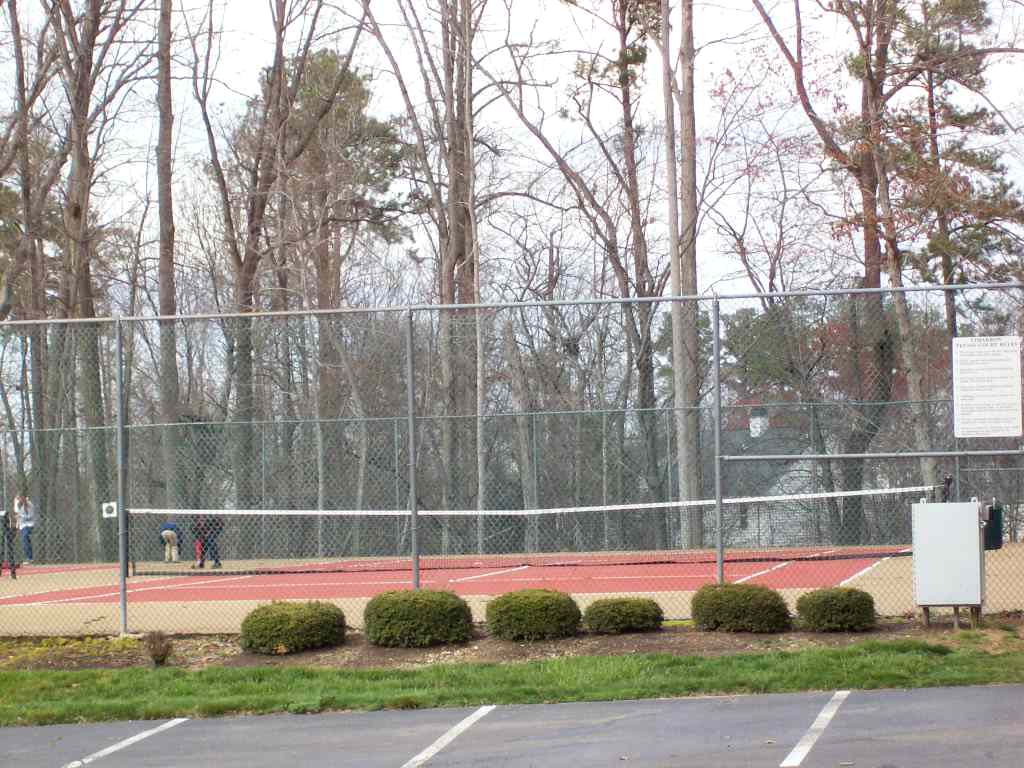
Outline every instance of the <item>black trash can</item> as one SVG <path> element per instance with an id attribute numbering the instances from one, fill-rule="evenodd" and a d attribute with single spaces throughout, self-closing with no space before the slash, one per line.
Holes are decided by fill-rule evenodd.
<path id="1" fill-rule="evenodd" d="M 1003 506 L 998 504 L 993 504 L 989 509 L 989 519 L 984 529 L 984 533 L 983 537 L 985 550 L 1000 550 L 1003 544 L 1004 530 Z"/>

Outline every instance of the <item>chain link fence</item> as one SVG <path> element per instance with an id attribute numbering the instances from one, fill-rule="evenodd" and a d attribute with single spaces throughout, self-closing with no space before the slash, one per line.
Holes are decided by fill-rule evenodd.
<path id="1" fill-rule="evenodd" d="M 11 322 L 0 328 L 0 396 L 5 428 L 0 438 L 0 489 L 6 502 L 5 561 L 26 561 L 11 502 L 17 493 L 30 497 L 38 513 L 32 562 L 0 582 L 0 609 L 11 634 L 45 634 L 164 630 L 184 632 L 232 631 L 259 600 L 323 598 L 340 602 L 356 624 L 363 604 L 376 591 L 420 585 L 466 593 L 477 610 L 496 592 L 547 583 L 587 600 L 608 594 L 652 594 L 672 617 L 686 617 L 693 588 L 716 578 L 778 587 L 791 600 L 811 588 L 843 584 L 869 589 L 886 616 L 913 611 L 910 505 L 951 476 L 954 496 L 1003 503 L 1005 545 L 988 556 L 987 609 L 1024 610 L 1024 469 L 1019 438 L 956 440 L 953 436 L 951 336 L 1021 336 L 1021 285 L 901 291 L 836 291 L 669 300 L 601 301 L 39 323 Z M 120 500 L 121 518 L 101 516 L 103 503 Z M 163 530 L 175 524 L 175 560 Z"/>

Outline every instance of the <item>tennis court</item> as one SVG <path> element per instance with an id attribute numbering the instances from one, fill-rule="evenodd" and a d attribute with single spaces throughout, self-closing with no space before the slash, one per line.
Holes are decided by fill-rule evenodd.
<path id="1" fill-rule="evenodd" d="M 157 630 L 192 633 L 237 631 L 242 618 L 256 605 L 273 600 L 327 600 L 341 605 L 351 625 L 361 626 L 361 614 L 367 600 L 382 591 L 412 588 L 408 560 L 363 558 L 340 561 L 224 561 L 222 570 L 190 570 L 188 563 L 139 563 L 135 567 L 159 569 L 158 574 L 127 578 L 127 604 L 131 631 Z M 548 555 L 515 565 L 505 557 L 422 560 L 420 584 L 423 588 L 451 590 L 468 600 L 477 619 L 481 619 L 488 598 L 520 588 L 551 588 L 572 594 L 582 606 L 605 596 L 640 595 L 656 598 L 669 618 L 688 618 L 691 594 L 701 586 L 717 580 L 713 551 L 672 553 L 629 553 L 586 553 L 564 558 Z M 792 605 L 800 594 L 815 588 L 843 585 L 865 588 L 873 594 L 881 614 L 894 615 L 913 611 L 911 558 L 907 547 L 843 548 L 828 547 L 732 552 L 723 567 L 726 582 L 759 584 L 779 590 Z M 0 580 L 0 620 L 11 634 L 44 635 L 60 631 L 86 633 L 118 631 L 120 591 L 116 564 L 28 566 L 18 570 L 18 578 Z M 1024 579 L 1024 544 L 1011 544 L 985 558 L 989 591 L 986 611 L 1001 610 L 1001 595 L 1012 596 L 1011 587 Z"/>
<path id="2" fill-rule="evenodd" d="M 274 600 L 326 600 L 341 606 L 350 625 L 360 627 L 366 602 L 380 592 L 413 588 L 417 575 L 420 588 L 453 591 L 465 598 L 480 621 L 489 598 L 524 588 L 554 589 L 573 595 L 581 607 L 606 596 L 646 596 L 658 601 L 667 619 L 689 619 L 691 596 L 703 585 L 722 581 L 760 585 L 779 590 L 793 609 L 800 594 L 823 587 L 854 586 L 871 592 L 880 615 L 901 615 L 913 612 L 913 563 L 908 511 L 925 489 L 912 487 L 837 494 L 810 494 L 723 500 L 731 520 L 747 519 L 746 528 L 723 529 L 723 549 L 689 547 L 668 524 L 691 520 L 696 509 L 712 542 L 717 523 L 713 501 L 518 510 L 423 511 L 416 519 L 407 510 L 204 510 L 130 509 L 126 515 L 125 608 L 128 632 L 159 630 L 177 633 L 237 632 L 245 615 L 259 604 Z M 111 563 L 37 563 L 17 569 L 17 578 L 0 578 L 0 621 L 7 634 L 35 635 L 116 633 L 122 630 L 120 565 Z M 1024 582 L 1024 543 L 1010 543 L 986 556 L 987 612 L 1019 608 L 1015 587 Z M 813 524 L 826 515 L 830 504 L 853 500 L 877 522 L 878 542 L 854 546 L 819 540 L 823 532 Z M 215 539 L 203 568 L 195 568 L 192 548 L 204 530 Z M 179 561 L 167 562 L 173 554 L 162 534 L 169 521 L 175 524 Z M 659 546 L 659 536 L 674 541 L 676 546 Z"/>

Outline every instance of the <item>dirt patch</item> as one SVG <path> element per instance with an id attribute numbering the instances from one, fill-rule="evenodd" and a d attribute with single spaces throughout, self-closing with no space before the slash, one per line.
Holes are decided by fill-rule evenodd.
<path id="1" fill-rule="evenodd" d="M 687 626 L 669 626 L 656 633 L 607 636 L 583 634 L 571 639 L 527 643 L 507 642 L 479 633 L 465 645 L 417 649 L 393 649 L 371 646 L 359 631 L 350 631 L 344 646 L 284 656 L 264 656 L 242 652 L 236 635 L 177 636 L 173 638 L 174 650 L 167 666 L 194 670 L 210 667 L 260 667 L 297 666 L 313 668 L 409 668 L 438 663 L 504 663 L 578 656 L 596 656 L 656 653 L 708 656 L 771 651 L 795 651 L 808 648 L 841 647 L 868 639 L 885 640 L 918 639 L 954 647 L 991 652 L 1024 651 L 1024 613 L 986 616 L 983 628 L 976 630 L 955 630 L 950 622 L 926 628 L 908 619 L 886 621 L 869 633 L 822 633 L 793 632 L 769 635 L 699 632 Z M 0 639 L 0 669 L 86 669 L 138 667 L 152 666 L 139 638 L 87 638 L 22 638 Z"/>

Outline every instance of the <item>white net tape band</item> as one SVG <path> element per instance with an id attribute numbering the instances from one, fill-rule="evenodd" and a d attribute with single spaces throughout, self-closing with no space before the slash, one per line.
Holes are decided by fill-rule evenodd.
<path id="1" fill-rule="evenodd" d="M 530 516 L 639 511 L 694 508 L 698 507 L 713 508 L 716 500 L 699 500 L 535 509 L 439 510 L 418 510 L 417 515 L 423 517 L 445 517 Z M 270 509 L 227 509 L 129 508 L 129 515 L 191 516 L 196 515 L 227 516 L 251 516 L 394 517 L 408 517 L 412 513 L 407 509 L 365 510 Z M 722 498 L 723 505 L 771 503 L 789 503 L 871 496 L 907 495 L 914 493 L 926 493 L 940 486 L 922 486 L 784 495 Z"/>

